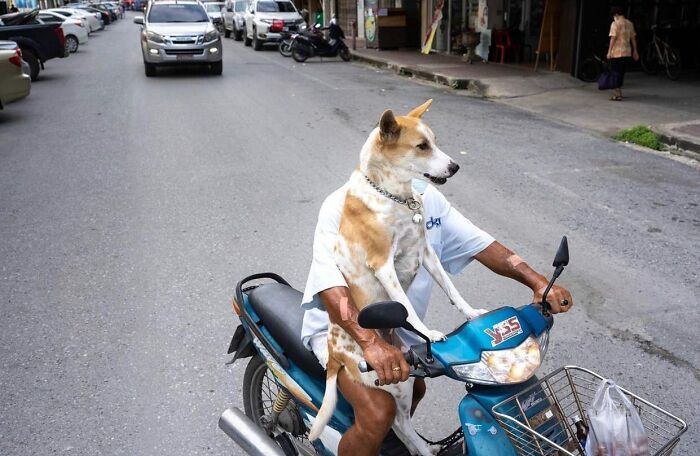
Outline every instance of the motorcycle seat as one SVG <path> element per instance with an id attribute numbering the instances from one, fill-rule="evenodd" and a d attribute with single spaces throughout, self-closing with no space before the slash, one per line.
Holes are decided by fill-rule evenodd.
<path id="1" fill-rule="evenodd" d="M 303 294 L 299 291 L 289 286 L 279 283 L 272 283 L 259 286 L 249 292 L 248 296 L 250 304 L 260 318 L 264 327 L 268 329 L 275 341 L 282 347 L 284 354 L 309 375 L 325 380 L 325 371 L 314 354 L 303 345 L 301 338 L 301 332 L 305 310 L 301 306 Z M 313 299 L 318 300 L 318 295 Z"/>

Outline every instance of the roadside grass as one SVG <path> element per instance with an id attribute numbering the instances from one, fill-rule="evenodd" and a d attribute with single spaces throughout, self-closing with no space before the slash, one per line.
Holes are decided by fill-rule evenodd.
<path id="1" fill-rule="evenodd" d="M 658 135 L 649 128 L 643 125 L 639 125 L 631 128 L 621 130 L 612 137 L 617 141 L 633 143 L 638 145 L 656 150 L 661 150 L 663 146 Z"/>

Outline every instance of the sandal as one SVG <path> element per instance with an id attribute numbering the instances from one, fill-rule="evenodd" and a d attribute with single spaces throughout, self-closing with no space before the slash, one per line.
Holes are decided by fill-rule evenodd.
<path id="1" fill-rule="evenodd" d="M 614 95 L 610 97 L 611 102 L 612 101 L 621 101 L 623 100 L 622 96 L 620 96 Z"/>

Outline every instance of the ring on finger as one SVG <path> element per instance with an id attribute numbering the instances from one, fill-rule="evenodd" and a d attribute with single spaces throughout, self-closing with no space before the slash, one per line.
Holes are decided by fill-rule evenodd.
<path id="1" fill-rule="evenodd" d="M 400 369 L 402 368 L 396 366 L 392 367 L 392 371 L 396 372 L 400 372 L 402 370 Z"/>

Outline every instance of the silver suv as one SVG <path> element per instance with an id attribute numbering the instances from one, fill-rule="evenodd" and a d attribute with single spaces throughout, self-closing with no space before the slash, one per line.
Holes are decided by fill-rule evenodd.
<path id="1" fill-rule="evenodd" d="M 306 23 L 292 2 L 288 0 L 253 0 L 250 5 L 248 10 L 245 15 L 245 24 L 246 30 L 244 38 L 244 45 L 249 46 L 252 44 L 255 50 L 262 50 L 264 43 L 280 42 L 282 38 L 281 32 L 296 31 Z"/>
<path id="2" fill-rule="evenodd" d="M 135 16 L 134 22 L 142 25 L 141 34 L 141 44 L 146 76 L 155 76 L 157 66 L 164 65 L 189 64 L 203 64 L 208 65 L 212 74 L 220 75 L 222 71 L 222 44 L 220 35 L 201 3 L 195 0 L 158 0 L 150 2 L 145 16 Z"/>

